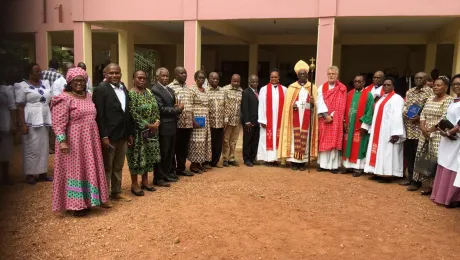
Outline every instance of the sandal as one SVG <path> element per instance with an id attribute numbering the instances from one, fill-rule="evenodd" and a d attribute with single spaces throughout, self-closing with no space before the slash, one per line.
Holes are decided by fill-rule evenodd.
<path id="1" fill-rule="evenodd" d="M 135 191 L 134 188 L 131 188 L 131 193 L 135 195 L 136 196 L 144 196 L 144 193 L 142 189 L 139 191 Z"/>

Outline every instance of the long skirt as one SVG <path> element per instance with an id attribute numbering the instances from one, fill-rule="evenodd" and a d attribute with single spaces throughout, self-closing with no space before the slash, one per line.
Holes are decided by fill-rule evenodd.
<path id="1" fill-rule="evenodd" d="M 210 161 L 212 158 L 211 142 L 211 138 L 210 129 L 208 123 L 208 118 L 206 118 L 205 127 L 201 128 L 194 128 L 192 132 L 190 141 L 189 145 L 188 158 L 191 162 L 196 163 L 202 163 Z"/>
<path id="2" fill-rule="evenodd" d="M 99 135 L 96 122 L 94 120 L 89 122 L 81 121 L 80 123 L 72 122 L 68 125 L 67 132 L 68 143 L 71 151 L 67 154 L 62 153 L 59 148 L 59 143 L 56 142 L 55 149 L 53 192 L 53 200 L 52 207 L 53 211 L 68 210 L 81 210 L 100 205 L 108 200 L 108 191 Z"/>
<path id="3" fill-rule="evenodd" d="M 24 175 L 36 175 L 40 174 L 47 173 L 48 169 L 49 147 L 49 127 L 45 126 L 40 127 L 29 127 L 28 134 L 22 136 L 23 144 Z"/>
<path id="4" fill-rule="evenodd" d="M 0 162 L 7 162 L 11 161 L 11 156 L 13 152 L 13 135 L 9 133 L 0 133 Z"/>
<path id="5" fill-rule="evenodd" d="M 453 202 L 460 202 L 460 188 L 454 186 L 453 184 L 457 175 L 457 173 L 448 169 L 438 165 L 433 188 L 431 198 L 435 203 L 446 205 L 450 205 Z"/>

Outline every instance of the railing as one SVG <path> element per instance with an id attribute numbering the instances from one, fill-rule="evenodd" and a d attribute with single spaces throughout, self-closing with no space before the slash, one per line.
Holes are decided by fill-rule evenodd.
<path id="1" fill-rule="evenodd" d="M 135 52 L 134 55 L 134 66 L 135 70 L 142 70 L 146 72 L 147 73 L 147 77 L 152 81 L 152 76 L 154 75 L 154 71 L 155 67 L 154 61 L 151 61 L 145 58 L 141 55 L 140 54 Z"/>

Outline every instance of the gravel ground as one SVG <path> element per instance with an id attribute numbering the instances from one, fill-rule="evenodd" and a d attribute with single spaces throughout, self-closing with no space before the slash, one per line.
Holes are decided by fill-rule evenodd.
<path id="1" fill-rule="evenodd" d="M 457 259 L 460 242 L 460 210 L 436 206 L 430 200 L 415 193 L 410 193 L 397 184 L 381 184 L 370 181 L 365 177 L 353 178 L 349 175 L 333 175 L 329 173 L 305 172 L 293 172 L 287 169 L 271 168 L 261 166 L 250 168 L 243 166 L 221 169 L 214 169 L 202 175 L 183 179 L 169 188 L 162 188 L 143 197 L 135 197 L 130 203 L 116 202 L 112 209 L 95 208 L 86 218 L 75 218 L 64 213 L 52 213 L 51 208 L 52 183 L 42 183 L 32 186 L 25 184 L 17 172 L 15 177 L 18 183 L 11 187 L 1 187 L 0 196 L 0 259 L 393 259 Z M 128 171 L 125 163 L 123 186 L 125 193 L 131 196 Z M 20 165 L 16 163 L 14 168 L 18 171 Z"/>

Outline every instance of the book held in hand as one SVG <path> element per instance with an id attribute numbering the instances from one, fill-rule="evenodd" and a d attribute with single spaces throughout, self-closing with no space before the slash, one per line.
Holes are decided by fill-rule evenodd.
<path id="1" fill-rule="evenodd" d="M 201 127 L 205 127 L 206 118 L 203 116 L 195 116 L 194 119 L 199 125 Z"/>
<path id="2" fill-rule="evenodd" d="M 412 104 L 414 105 L 409 106 L 407 114 L 408 119 L 409 118 L 414 118 L 415 116 L 419 116 L 422 110 L 422 107 L 416 104 Z"/>
<path id="3" fill-rule="evenodd" d="M 454 126 L 450 121 L 446 119 L 442 119 L 437 125 L 438 128 L 444 131 L 447 129 L 448 130 L 452 129 L 453 127 L 454 129 Z"/>

